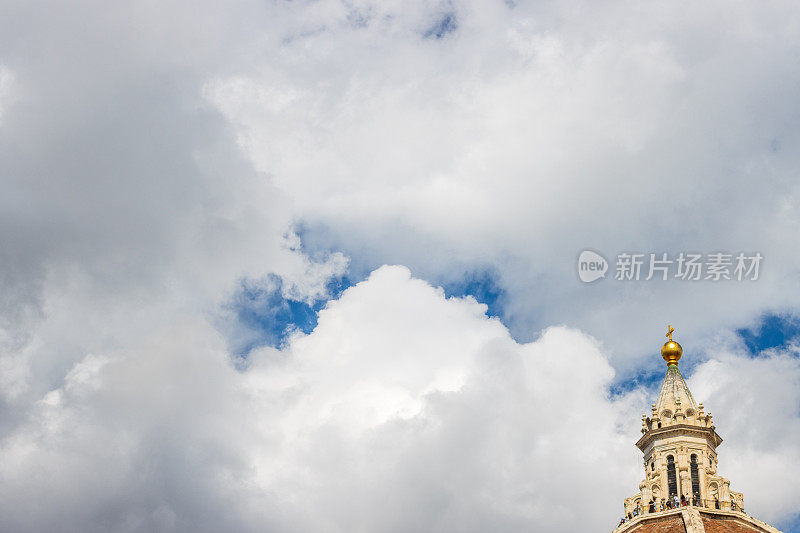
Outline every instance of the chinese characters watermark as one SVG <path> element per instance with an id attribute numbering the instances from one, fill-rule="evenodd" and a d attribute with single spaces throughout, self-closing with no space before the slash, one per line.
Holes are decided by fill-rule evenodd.
<path id="1" fill-rule="evenodd" d="M 743 252 L 733 253 L 717 252 L 705 254 L 684 252 L 671 256 L 667 253 L 630 253 L 624 252 L 617 255 L 614 271 L 614 279 L 618 281 L 640 281 L 676 279 L 686 281 L 698 281 L 703 280 L 716 282 L 725 280 L 742 281 L 758 281 L 763 256 L 760 252 L 748 253 Z M 604 277 L 610 266 L 603 256 L 591 250 L 584 250 L 578 257 L 578 275 L 582 282 L 589 283 Z"/>

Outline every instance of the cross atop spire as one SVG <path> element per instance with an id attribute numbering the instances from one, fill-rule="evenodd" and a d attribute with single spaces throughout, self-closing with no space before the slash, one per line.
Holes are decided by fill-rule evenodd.
<path id="1" fill-rule="evenodd" d="M 661 354 L 662 356 L 669 366 L 677 366 L 682 354 L 682 348 L 679 343 L 673 340 L 672 336 L 675 330 L 670 324 L 666 336 L 669 340 L 665 342 L 661 349 Z"/>

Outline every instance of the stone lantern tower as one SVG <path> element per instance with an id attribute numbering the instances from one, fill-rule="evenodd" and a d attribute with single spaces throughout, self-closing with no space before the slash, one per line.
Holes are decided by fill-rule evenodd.
<path id="1" fill-rule="evenodd" d="M 683 351 L 681 346 L 672 339 L 674 329 L 669 325 L 667 336 L 669 340 L 661 347 L 661 354 L 667 365 L 667 372 L 656 403 L 652 404 L 650 415 L 642 415 L 642 436 L 635 445 L 643 452 L 645 477 L 639 484 L 639 492 L 624 501 L 625 522 L 617 528 L 624 532 L 672 531 L 701 532 L 705 531 L 774 532 L 779 531 L 747 515 L 744 511 L 744 499 L 742 494 L 731 490 L 730 481 L 717 473 L 717 450 L 723 439 L 717 434 L 711 413 L 706 413 L 703 404 L 695 401 L 678 367 Z M 720 521 L 727 521 L 723 528 Z"/>

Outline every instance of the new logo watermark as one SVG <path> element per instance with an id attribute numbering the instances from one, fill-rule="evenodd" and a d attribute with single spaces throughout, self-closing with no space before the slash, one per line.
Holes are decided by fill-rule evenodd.
<path id="1" fill-rule="evenodd" d="M 756 281 L 759 277 L 763 256 L 758 252 L 750 253 L 740 252 L 736 253 L 716 252 L 706 254 L 685 252 L 670 257 L 668 253 L 645 253 L 623 252 L 616 255 L 614 275 L 615 281 L 640 281 L 677 279 L 684 281 Z M 592 250 L 583 250 L 578 257 L 578 276 L 583 283 L 590 283 L 604 277 L 609 268 L 609 262 L 600 254 Z"/>
<path id="2" fill-rule="evenodd" d="M 603 256 L 591 250 L 583 250 L 578 257 L 578 275 L 582 282 L 589 283 L 605 277 L 608 267 L 608 263 Z"/>

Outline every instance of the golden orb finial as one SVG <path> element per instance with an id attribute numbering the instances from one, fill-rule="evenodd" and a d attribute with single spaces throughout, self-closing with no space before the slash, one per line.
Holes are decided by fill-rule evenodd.
<path id="1" fill-rule="evenodd" d="M 682 348 L 679 343 L 675 342 L 672 338 L 672 335 L 675 330 L 670 324 L 666 336 L 670 339 L 662 346 L 661 351 L 662 358 L 667 362 L 668 366 L 677 365 L 682 355 Z"/>

